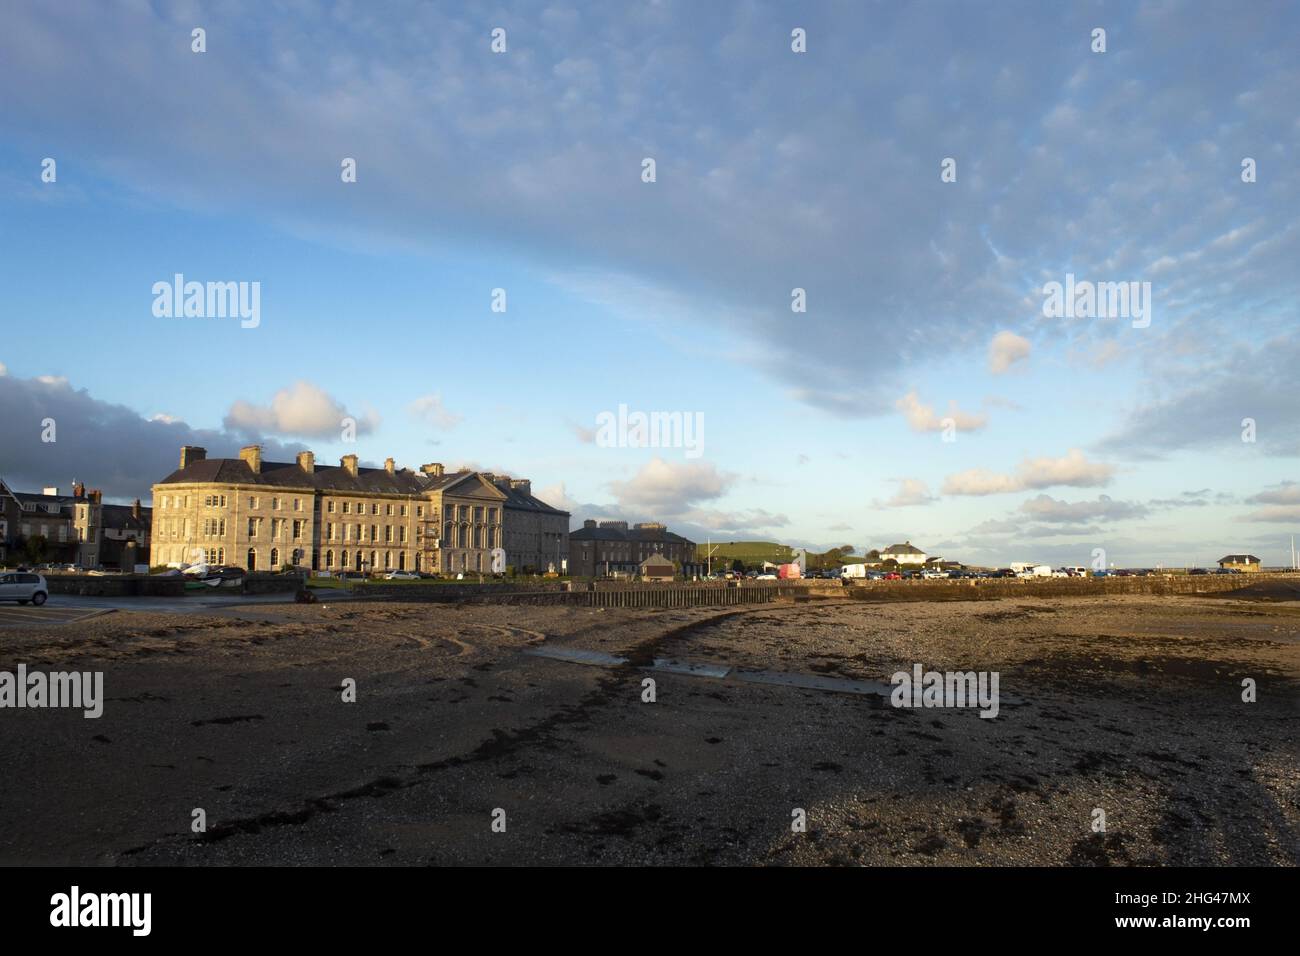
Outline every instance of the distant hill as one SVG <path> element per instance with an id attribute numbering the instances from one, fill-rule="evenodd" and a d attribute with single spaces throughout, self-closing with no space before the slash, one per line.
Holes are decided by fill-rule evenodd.
<path id="1" fill-rule="evenodd" d="M 788 546 L 773 542 L 759 541 L 729 542 L 728 543 L 716 542 L 712 544 L 714 563 L 723 560 L 728 562 L 738 559 L 747 564 L 757 564 L 763 561 L 774 563 L 784 563 L 790 561 L 793 555 L 792 549 Z M 710 549 L 702 543 L 697 545 L 697 554 L 700 561 L 704 560 Z"/>

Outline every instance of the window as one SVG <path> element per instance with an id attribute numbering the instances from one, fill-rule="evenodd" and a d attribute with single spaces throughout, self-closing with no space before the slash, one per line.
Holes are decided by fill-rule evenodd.
<path id="1" fill-rule="evenodd" d="M 399 542 L 404 544 L 407 540 L 407 529 L 404 525 L 399 527 Z"/>
<path id="2" fill-rule="evenodd" d="M 393 507 L 391 503 L 385 504 L 385 516 L 393 516 Z"/>
<path id="3" fill-rule="evenodd" d="M 258 497 L 249 497 L 249 508 L 254 510 L 258 508 Z"/>
<path id="4" fill-rule="evenodd" d="M 423 505 L 416 505 L 416 517 L 423 517 Z"/>
<path id="5" fill-rule="evenodd" d="M 248 526 L 247 535 L 250 539 L 257 535 L 258 525 L 258 518 L 247 518 L 247 525 Z"/>
<path id="6" fill-rule="evenodd" d="M 454 506 L 449 504 L 444 507 L 444 519 L 448 524 L 454 520 Z"/>
<path id="7" fill-rule="evenodd" d="M 295 498 L 293 502 L 293 511 L 302 511 L 301 499 Z"/>
<path id="8" fill-rule="evenodd" d="M 342 514 L 350 514 L 350 502 L 344 501 L 342 504 Z M 344 563 L 346 564 L 346 560 Z"/>
<path id="9" fill-rule="evenodd" d="M 327 504 L 327 512 L 331 514 L 335 513 L 335 502 L 331 499 Z"/>
<path id="10" fill-rule="evenodd" d="M 483 514 L 484 510 L 482 506 L 474 506 L 474 521 L 477 523 L 482 523 L 484 515 Z"/>
<path id="11" fill-rule="evenodd" d="M 386 543 L 391 543 L 393 539 L 393 525 L 385 525 L 385 537 L 384 539 Z"/>
<path id="12" fill-rule="evenodd" d="M 304 522 L 300 520 L 294 520 L 292 526 L 292 536 L 293 540 L 301 540 Z"/>
<path id="13" fill-rule="evenodd" d="M 370 541 L 375 543 L 378 539 L 378 526 L 372 524 L 370 527 Z"/>
<path id="14" fill-rule="evenodd" d="M 408 514 L 408 506 L 404 504 L 400 506 L 400 515 L 405 518 Z"/>
<path id="15" fill-rule="evenodd" d="M 341 556 L 341 566 L 346 569 L 348 566 L 349 557 L 349 553 L 347 550 L 343 550 Z"/>
<path id="16" fill-rule="evenodd" d="M 391 569 L 391 560 L 392 556 L 391 552 L 384 552 L 384 569 L 387 570 Z"/>
<path id="17" fill-rule="evenodd" d="M 376 501 L 371 504 L 371 515 L 376 517 L 379 513 L 379 505 Z"/>
<path id="18" fill-rule="evenodd" d="M 364 540 L 363 525 L 359 523 L 355 525 L 355 539 L 358 543 Z"/>
<path id="19" fill-rule="evenodd" d="M 273 497 L 271 506 L 273 510 L 280 510 L 280 499 L 277 497 Z"/>
<path id="20" fill-rule="evenodd" d="M 333 550 L 328 550 L 326 553 L 326 567 L 331 569 L 334 565 L 334 554 Z"/>
<path id="21" fill-rule="evenodd" d="M 459 520 L 464 521 L 468 520 L 469 512 L 468 506 L 464 505 L 460 505 L 458 509 Z"/>

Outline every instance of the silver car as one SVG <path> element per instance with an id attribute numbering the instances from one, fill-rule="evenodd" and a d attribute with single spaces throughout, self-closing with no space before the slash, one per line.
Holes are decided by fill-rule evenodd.
<path id="1" fill-rule="evenodd" d="M 0 601 L 12 600 L 24 605 L 30 603 L 39 606 L 47 602 L 48 590 L 44 577 L 38 574 L 26 572 L 0 572 Z"/>

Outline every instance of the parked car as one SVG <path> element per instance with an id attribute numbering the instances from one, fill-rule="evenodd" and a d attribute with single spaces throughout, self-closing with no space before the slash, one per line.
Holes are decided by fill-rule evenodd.
<path id="1" fill-rule="evenodd" d="M 383 575 L 385 580 L 419 580 L 420 575 L 412 571 L 407 571 L 398 570 L 391 571 Z"/>
<path id="2" fill-rule="evenodd" d="M 901 580 L 903 576 L 899 572 L 891 571 L 883 575 L 883 580 Z"/>
<path id="3" fill-rule="evenodd" d="M 774 581 L 778 580 L 777 575 L 769 573 L 764 573 L 762 574 L 757 574 L 754 578 L 755 580 L 764 581 Z"/>
<path id="4" fill-rule="evenodd" d="M 7 601 L 11 600 L 23 605 L 31 603 L 39 607 L 46 602 L 48 595 L 48 588 L 44 577 L 38 574 L 26 572 L 7 572 L 0 575 L 0 600 Z"/>

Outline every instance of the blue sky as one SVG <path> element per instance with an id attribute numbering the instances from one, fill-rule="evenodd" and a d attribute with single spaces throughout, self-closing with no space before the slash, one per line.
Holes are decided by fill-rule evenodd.
<path id="1" fill-rule="evenodd" d="M 309 446 L 326 460 L 353 451 L 369 462 L 465 464 L 526 477 L 575 516 L 663 520 L 689 536 L 876 547 L 907 538 L 930 551 L 973 562 L 1088 563 L 1098 547 L 1117 565 L 1204 564 L 1237 550 L 1283 564 L 1300 521 L 1297 300 L 1300 254 L 1300 13 L 1289 3 L 941 4 L 649 2 L 634 4 L 65 4 L 8 4 L 0 14 L 0 280 L 0 475 L 17 488 L 84 480 L 118 499 L 146 493 L 189 440 L 222 455 L 258 439 L 272 456 Z M 260 281 L 262 322 L 153 316 L 151 286 L 179 272 L 196 281 Z M 704 451 L 599 447 L 591 438 L 599 414 L 619 407 L 703 414 Z M 1096 282 L 1151 282 L 1152 319 L 1044 317 L 1042 287 L 1069 274 Z M 339 440 L 341 415 L 364 423 L 355 446 Z M 342 158 L 357 159 L 357 182 L 340 181 Z M 44 417 L 58 422 L 58 441 L 39 441 Z M 790 311 L 794 287 L 807 290 L 808 312 Z M 791 51 L 792 29 L 807 31 L 807 53 Z M 493 28 L 506 29 L 507 52 L 491 52 Z M 57 181 L 41 182 L 43 158 L 57 160 Z M 956 159 L 956 182 L 940 181 L 943 158 Z M 193 28 L 206 30 L 207 52 L 191 52 Z M 1256 182 L 1241 182 L 1242 158 L 1256 160 Z M 507 312 L 490 310 L 494 288 L 507 290 Z M 656 159 L 656 182 L 641 181 L 643 158 Z M 1106 29 L 1106 52 L 1090 49 L 1096 27 Z M 1242 419 L 1256 421 L 1255 442 L 1242 442 Z M 956 441 L 943 441 L 942 418 L 957 423 Z"/>

